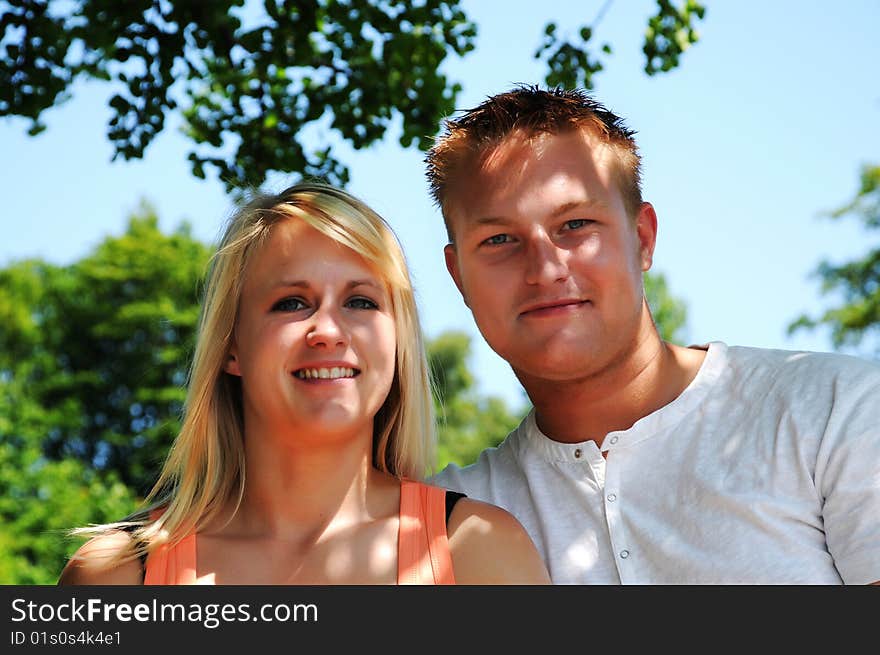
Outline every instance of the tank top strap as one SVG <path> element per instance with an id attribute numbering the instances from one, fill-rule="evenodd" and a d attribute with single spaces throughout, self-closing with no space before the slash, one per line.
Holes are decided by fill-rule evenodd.
<path id="1" fill-rule="evenodd" d="M 196 534 L 192 533 L 172 546 L 164 544 L 155 549 L 148 555 L 145 566 L 144 585 L 188 585 L 197 584 L 196 551 Z M 155 521 L 162 512 L 154 512 L 151 516 Z"/>
<path id="2" fill-rule="evenodd" d="M 455 584 L 451 554 L 449 548 L 446 528 L 445 505 L 445 489 L 409 480 L 401 480 L 399 544 L 398 548 L 398 584 Z"/>

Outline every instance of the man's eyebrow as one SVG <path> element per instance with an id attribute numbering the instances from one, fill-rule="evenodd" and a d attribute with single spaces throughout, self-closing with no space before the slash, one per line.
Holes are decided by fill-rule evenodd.
<path id="1" fill-rule="evenodd" d="M 585 200 L 570 201 L 556 207 L 550 214 L 551 218 L 556 218 L 570 211 L 577 209 L 583 209 L 602 208 L 607 206 L 607 203 L 598 200 L 584 199 Z M 474 226 L 493 225 L 503 225 L 511 222 L 503 216 L 483 216 L 474 219 L 470 224 Z"/>
<path id="2" fill-rule="evenodd" d="M 555 218 L 575 209 L 587 209 L 604 207 L 605 203 L 599 201 L 588 199 L 580 201 L 574 201 L 565 203 L 559 206 L 552 212 L 551 216 Z"/>
<path id="3" fill-rule="evenodd" d="M 499 216 L 486 216 L 482 217 L 479 217 L 473 220 L 473 225 L 488 225 L 505 224 L 509 222 L 508 220 L 503 217 Z"/>

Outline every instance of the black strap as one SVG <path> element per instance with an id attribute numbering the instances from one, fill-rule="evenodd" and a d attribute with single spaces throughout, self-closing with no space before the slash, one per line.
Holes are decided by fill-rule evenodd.
<path id="1" fill-rule="evenodd" d="M 450 490 L 446 490 L 445 499 L 445 504 L 446 524 L 448 525 L 451 514 L 455 505 L 461 498 L 466 497 L 466 494 L 465 494 Z"/>

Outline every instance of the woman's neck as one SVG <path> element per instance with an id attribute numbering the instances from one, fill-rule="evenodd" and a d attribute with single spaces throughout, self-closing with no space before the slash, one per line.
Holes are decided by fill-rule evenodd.
<path id="1" fill-rule="evenodd" d="M 320 534 L 340 529 L 389 512 L 389 493 L 396 494 L 397 480 L 372 467 L 372 435 L 309 435 L 306 439 L 294 434 L 281 434 L 276 430 L 269 434 L 259 430 L 246 430 L 245 445 L 246 466 L 244 492 L 239 506 L 226 529 L 240 535 L 301 539 L 304 534 Z M 224 513 L 227 519 L 232 513 L 233 505 Z"/>

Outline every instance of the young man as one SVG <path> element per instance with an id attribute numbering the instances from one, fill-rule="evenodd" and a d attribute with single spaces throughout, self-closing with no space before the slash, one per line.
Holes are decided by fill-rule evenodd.
<path id="1" fill-rule="evenodd" d="M 639 154 L 631 132 L 618 117 L 581 92 L 522 87 L 491 98 L 448 124 L 427 158 L 431 191 L 443 214 L 450 240 L 445 249 L 447 267 L 487 343 L 512 366 L 535 408 L 498 448 L 485 451 L 471 467 L 449 466 L 432 481 L 506 508 L 524 524 L 542 553 L 555 583 L 713 584 L 872 583 L 880 578 L 880 366 L 848 356 L 728 346 L 720 342 L 684 348 L 661 340 L 644 297 L 642 274 L 651 267 L 657 229 L 656 210 L 641 198 Z"/>

